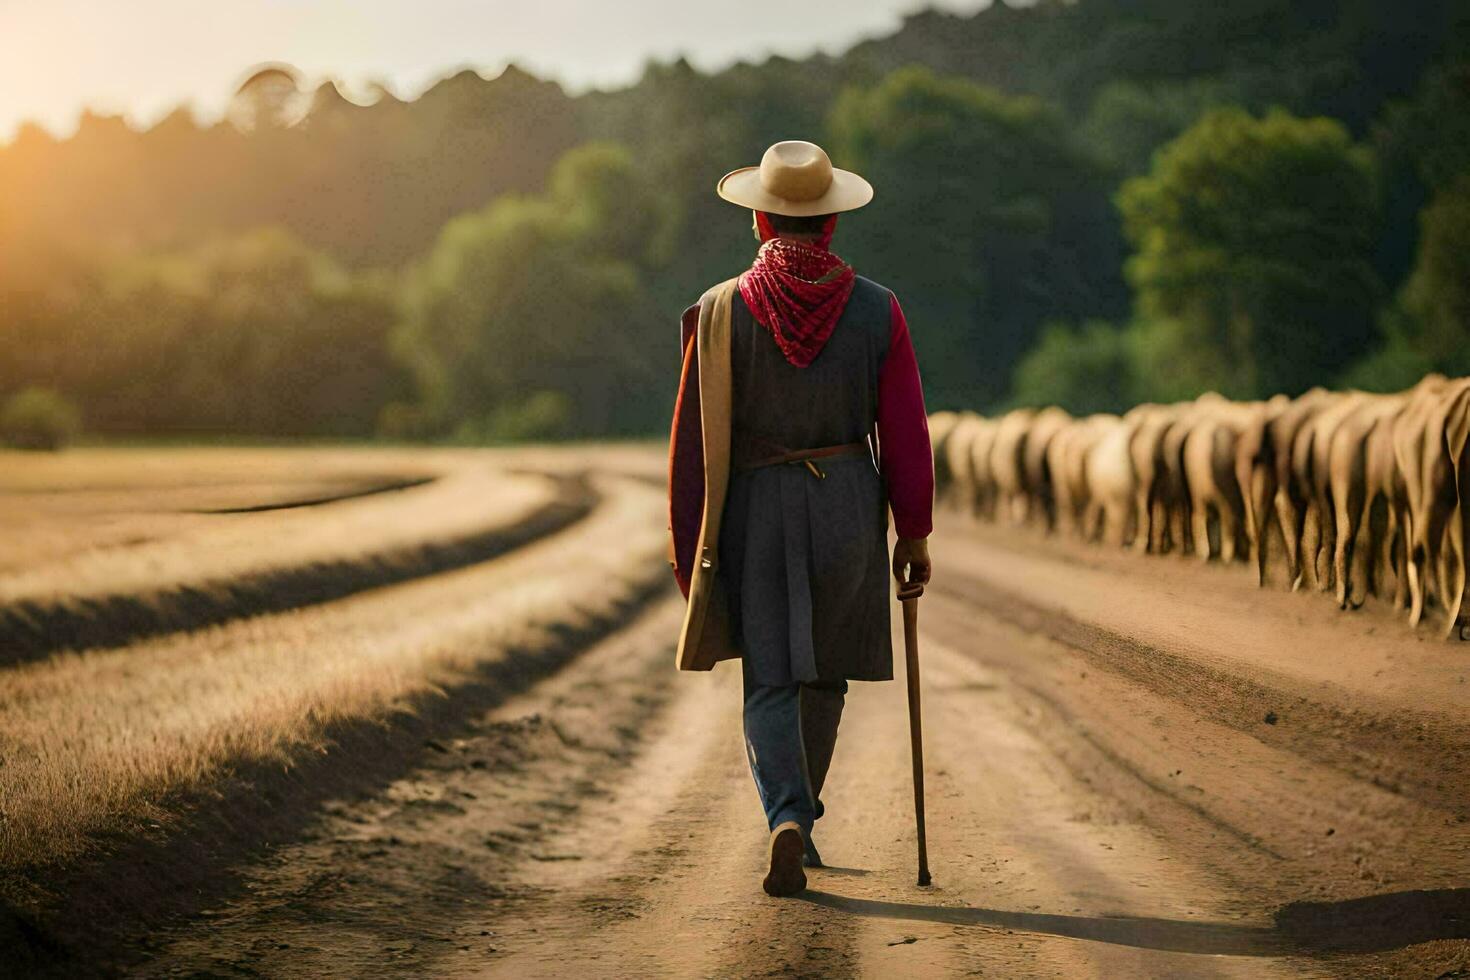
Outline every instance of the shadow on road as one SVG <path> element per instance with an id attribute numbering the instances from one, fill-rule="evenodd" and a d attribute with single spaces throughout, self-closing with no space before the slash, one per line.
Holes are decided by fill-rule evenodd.
<path id="1" fill-rule="evenodd" d="M 1301 902 L 1288 904 L 1275 912 L 1275 927 L 1143 917 L 1095 917 L 941 906 L 851 898 L 814 890 L 804 892 L 802 898 L 812 903 L 858 915 L 964 926 L 988 926 L 1162 951 L 1241 956 L 1379 952 L 1439 939 L 1470 939 L 1470 889 L 1399 892 L 1335 902 Z"/>
<path id="2" fill-rule="evenodd" d="M 823 865 L 817 870 L 824 875 L 832 875 L 852 877 L 861 877 L 868 876 L 871 872 L 865 869 L 842 867 L 827 865 Z"/>

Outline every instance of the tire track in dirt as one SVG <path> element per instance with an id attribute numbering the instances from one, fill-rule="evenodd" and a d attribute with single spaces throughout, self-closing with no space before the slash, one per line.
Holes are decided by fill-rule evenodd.
<path id="1" fill-rule="evenodd" d="M 640 756 L 604 801 L 580 809 L 547 845 L 553 853 L 579 855 L 578 862 L 520 865 L 517 878 L 536 891 L 509 904 L 496 921 L 497 951 L 488 961 L 444 961 L 428 974 L 542 977 L 958 975 L 1093 976 L 1230 976 L 1311 975 L 1260 909 L 1246 911 L 1230 893 L 1114 802 L 1083 784 L 1028 729 L 1025 708 L 1007 695 L 1008 682 L 937 642 L 927 647 L 931 837 L 937 888 L 915 888 L 906 720 L 902 690 L 895 685 L 854 685 L 818 839 L 831 868 L 810 871 L 809 890 L 800 900 L 772 901 L 758 891 L 766 838 L 739 737 L 739 677 L 733 669 L 676 680 L 676 700 L 640 745 Z"/>
<path id="2" fill-rule="evenodd" d="M 295 497 L 271 502 L 191 509 L 187 513 L 218 515 L 258 513 L 316 507 L 422 487 L 439 479 L 434 475 L 369 483 L 365 486 L 340 490 L 332 494 L 307 497 Z"/>
<path id="3" fill-rule="evenodd" d="M 500 921 L 501 950 L 483 974 L 490 977 L 553 977 L 579 974 L 602 977 L 718 976 L 841 977 L 857 974 L 853 948 L 856 922 L 805 903 L 769 900 L 759 889 L 766 844 L 764 821 L 745 759 L 740 730 L 740 678 L 727 664 L 710 675 L 681 675 L 674 680 L 677 699 L 652 728 L 642 754 L 607 800 L 583 813 L 555 837 L 555 849 L 596 855 L 592 861 L 543 869 L 523 865 L 519 874 L 541 886 L 540 896 L 510 909 Z M 840 872 L 812 870 L 811 879 Z"/>
<path id="4" fill-rule="evenodd" d="M 901 689 L 855 684 L 817 837 L 833 870 L 812 872 L 805 901 L 772 902 L 757 891 L 763 855 L 758 808 L 738 745 L 738 676 L 719 669 L 674 703 L 665 734 L 645 741 L 646 753 L 601 808 L 581 811 L 557 850 L 602 850 L 600 861 L 521 871 L 549 891 L 500 919 L 501 945 L 489 976 L 926 976 L 933 975 L 1207 977 L 1390 975 L 1431 966 L 1452 968 L 1466 947 L 1452 936 L 1454 843 L 1433 815 L 1375 787 L 1258 744 L 1253 758 L 1250 737 L 1176 707 L 1169 723 L 1185 726 L 1213 796 L 1201 807 L 1190 788 L 1151 784 L 1136 754 L 1168 742 L 1151 692 L 1114 679 L 1080 715 L 1067 716 L 1033 693 L 1053 675 L 1022 673 L 1017 662 L 1074 663 L 1073 650 L 943 599 L 926 605 L 925 694 L 931 851 L 937 887 L 914 888 L 906 722 Z M 1259 814 L 1248 832 L 1290 850 L 1279 859 L 1225 831 L 1213 806 L 1221 794 L 1241 789 Z M 1425 860 L 1439 870 L 1391 881 L 1386 867 L 1346 860 L 1396 846 L 1406 848 L 1402 871 Z M 1315 849 L 1324 810 L 1338 823 L 1338 852 L 1323 858 Z M 1289 802 L 1302 800 L 1300 780 L 1322 795 L 1313 813 L 1291 813 Z M 1334 877 L 1352 882 L 1346 893 L 1370 896 L 1360 909 L 1323 883 Z M 1253 792 L 1239 777 L 1260 773 L 1267 787 Z M 1111 729 L 1098 721 L 1121 713 Z M 1373 835 L 1397 827 L 1387 842 Z"/>
<path id="5" fill-rule="evenodd" d="M 1432 976 L 1470 959 L 1470 892 L 1462 888 L 1470 873 L 1470 844 L 1457 817 L 1293 750 L 1288 739 L 1260 739 L 1198 710 L 1192 699 L 1177 700 L 1126 677 L 1103 671 L 1074 648 L 1056 643 L 1045 632 L 1027 631 L 941 591 L 936 592 L 929 632 L 1005 679 L 1033 734 L 1076 779 L 1110 798 L 1126 817 L 1151 829 L 1233 897 L 1226 909 L 1270 915 L 1276 942 L 1311 956 L 1316 969 L 1329 975 L 1388 976 L 1428 972 Z"/>
<path id="6" fill-rule="evenodd" d="M 159 938 L 148 963 L 131 971 L 143 976 L 189 973 L 269 976 L 458 975 L 494 956 L 503 942 L 497 915 L 507 904 L 533 897 L 542 888 L 522 867 L 555 869 L 595 858 L 557 842 L 556 826 L 603 798 L 670 697 L 673 635 L 683 609 L 667 594 L 607 637 L 577 652 L 562 669 L 507 701 L 416 746 L 413 763 L 379 789 L 329 799 L 295 841 L 280 847 L 243 873 L 240 886 L 198 919 Z"/>
<path id="7" fill-rule="evenodd" d="M 41 923 L 32 933 L 41 960 L 57 960 L 44 947 L 78 950 L 77 969 L 108 960 L 115 940 L 196 908 L 228 885 L 232 868 L 267 847 L 293 840 L 307 819 L 334 793 L 361 793 L 400 773 L 425 742 L 558 667 L 593 638 L 619 626 L 649 598 L 669 588 L 656 529 L 657 496 L 636 484 L 616 480 L 591 519 L 500 560 L 282 615 L 262 617 L 131 648 L 101 651 L 20 669 L 28 684 L 5 695 L 39 727 L 30 746 L 23 731 L 5 732 L 7 845 L 15 850 L 18 809 L 58 777 L 40 769 L 34 781 L 19 767 L 45 757 L 60 736 L 46 731 L 74 713 L 124 719 L 141 710 L 137 724 L 110 734 L 80 727 L 64 740 L 75 745 L 79 791 L 94 795 L 68 805 L 78 812 L 117 805 L 107 779 L 130 779 L 145 759 L 118 758 L 119 750 L 156 751 L 149 746 L 173 737 L 183 750 L 197 742 L 207 757 L 164 764 L 157 778 L 198 769 L 197 781 L 141 787 L 143 812 L 92 813 L 94 842 L 78 854 L 14 851 L 3 897 L 24 921 Z M 36 798 L 37 832 L 54 833 L 55 803 Z M 288 726 L 279 733 L 246 731 L 273 718 Z M 92 759 L 86 746 L 92 737 L 100 739 Z M 147 731 L 141 746 L 131 731 Z"/>
<path id="8" fill-rule="evenodd" d="M 1370 976 L 1455 968 L 1467 946 L 1371 897 L 1385 888 L 1432 887 L 1447 873 L 1424 807 L 1196 714 L 1125 678 L 1087 676 L 1075 650 L 941 594 L 924 604 L 924 665 L 932 889 L 915 888 L 906 714 L 901 685 L 854 685 L 816 837 L 831 868 L 812 870 L 804 896 L 778 902 L 759 893 L 766 836 L 739 735 L 739 675 L 726 664 L 711 675 L 677 675 L 669 664 L 679 601 L 664 603 L 489 718 L 386 791 L 335 808 L 310 835 L 247 872 L 247 894 L 174 934 L 148 965 L 147 976 L 180 969 L 211 974 L 545 977 L 763 976 L 1292 977 Z M 1369 870 L 1346 859 L 1396 846 L 1410 849 L 1401 866 Z M 1162 757 L 1182 753 L 1192 781 L 1171 785 Z M 1337 821 L 1336 853 L 1315 842 L 1324 811 Z M 1279 859 L 1220 829 L 1222 819 L 1269 843 Z M 1453 909 L 1453 893 L 1441 891 L 1406 909 Z M 1369 905 L 1336 900 L 1345 877 Z M 1398 839 L 1361 848 L 1386 826 L 1400 826 Z M 1289 807 L 1306 789 L 1317 809 Z M 1232 790 L 1245 794 L 1234 812 L 1224 804 Z M 1414 861 L 1440 862 L 1415 878 Z"/>
<path id="9" fill-rule="evenodd" d="M 1355 685 L 1314 682 L 1268 665 L 1273 653 L 1283 662 L 1316 650 L 1324 664 L 1350 666 L 1352 647 L 1362 642 L 1361 624 L 1330 620 L 1316 637 L 1303 639 L 1296 630 L 1271 642 L 1271 624 L 1281 619 L 1279 600 L 1310 602 L 1310 597 L 1263 594 L 1249 641 L 1257 667 L 1219 655 L 1235 646 L 1228 637 L 1202 630 L 1190 646 L 1172 644 L 1163 631 L 1130 632 L 1070 614 L 1056 598 L 1066 592 L 1070 568 L 1058 561 L 1052 573 L 1058 585 L 1054 594 L 1043 596 L 982 568 L 1005 555 L 971 535 L 956 534 L 947 543 L 953 563 L 936 589 L 945 595 L 1026 632 L 1043 635 L 1072 650 L 1091 665 L 1189 707 L 1199 715 L 1381 787 L 1449 812 L 1458 822 L 1470 822 L 1470 729 L 1461 712 L 1437 711 L 1407 695 L 1370 694 Z M 1176 610 L 1161 601 L 1157 610 L 1141 609 L 1128 614 L 1142 623 L 1168 619 Z M 1445 677 L 1452 689 L 1463 689 L 1470 662 L 1453 677 Z M 1444 687 L 1421 683 L 1420 688 L 1433 688 L 1443 701 Z M 1411 662 L 1397 668 L 1400 673 L 1413 673 Z M 1399 647 L 1413 642 L 1401 636 Z"/>
<path id="10" fill-rule="evenodd" d="M 61 651 L 120 646 L 171 633 L 190 631 L 238 619 L 321 604 L 369 590 L 473 565 L 500 556 L 567 527 L 588 514 L 597 500 L 585 473 L 547 477 L 555 483 L 547 499 L 502 519 L 444 540 L 423 540 L 339 558 L 324 557 L 301 564 L 262 568 L 236 577 L 175 583 L 121 593 L 71 594 L 32 598 L 14 598 L 0 604 L 0 667 L 40 659 Z"/>
<path id="11" fill-rule="evenodd" d="M 868 852 L 853 863 L 876 871 L 815 898 L 836 911 L 858 916 L 867 924 L 860 945 L 864 972 L 877 976 L 984 975 L 1043 977 L 1252 976 L 1296 975 L 1302 972 L 1270 934 L 1269 922 L 1233 907 L 1229 896 L 1172 845 L 1135 821 L 1117 801 L 1077 777 L 1032 730 L 1032 721 L 1005 677 L 976 665 L 947 644 L 937 643 L 931 629 L 924 649 L 925 719 L 930 858 L 936 885 L 924 890 L 913 885 L 914 847 L 908 796 L 906 720 L 900 692 L 882 692 L 885 703 L 866 736 L 890 750 L 885 766 L 875 768 L 858 808 L 884 801 L 896 818 L 888 835 L 863 830 L 871 818 L 854 814 L 853 832 Z M 994 638 L 971 624 L 965 633 L 970 643 Z"/>

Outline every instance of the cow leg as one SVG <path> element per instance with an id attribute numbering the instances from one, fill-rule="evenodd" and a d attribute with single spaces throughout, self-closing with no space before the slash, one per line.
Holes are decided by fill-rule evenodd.
<path id="1" fill-rule="evenodd" d="M 1209 518 L 1210 502 L 1206 499 L 1202 498 L 1195 501 L 1193 506 L 1192 523 L 1195 550 L 1198 557 L 1203 561 L 1208 561 L 1211 556 L 1211 548 L 1209 536 Z"/>
<path id="2" fill-rule="evenodd" d="M 1389 501 L 1386 516 L 1386 525 L 1383 544 L 1384 549 L 1382 567 L 1391 571 L 1394 577 L 1394 589 L 1391 600 L 1392 608 L 1396 610 L 1404 609 L 1407 599 L 1406 574 L 1404 566 L 1404 529 L 1399 518 L 1399 508 Z"/>
<path id="3" fill-rule="evenodd" d="M 1387 500 L 1376 493 L 1371 499 L 1365 502 L 1360 519 L 1360 536 L 1357 547 L 1361 556 L 1362 578 L 1364 588 L 1362 596 L 1364 602 L 1369 594 L 1380 599 L 1384 590 L 1387 567 L 1384 561 L 1385 550 L 1383 543 L 1386 530 Z"/>
<path id="4" fill-rule="evenodd" d="M 1454 635 L 1455 629 L 1460 630 L 1460 639 L 1470 639 L 1466 634 L 1466 624 L 1460 622 L 1464 612 L 1464 599 L 1466 599 L 1466 586 L 1470 581 L 1470 548 L 1466 547 L 1467 530 L 1470 530 L 1470 510 L 1466 510 L 1466 506 L 1462 500 L 1455 509 L 1455 551 L 1460 552 L 1460 560 L 1455 563 L 1455 581 L 1451 583 L 1455 600 L 1449 612 L 1449 619 L 1445 621 L 1445 640 Z"/>
<path id="5" fill-rule="evenodd" d="M 1312 583 L 1317 582 L 1317 555 L 1322 539 L 1322 522 L 1314 502 L 1308 501 L 1303 509 L 1302 528 L 1300 542 L 1298 575 L 1293 585 L 1294 590 L 1300 587 L 1306 587 L 1309 569 Z"/>
<path id="6" fill-rule="evenodd" d="M 1140 487 L 1134 498 L 1135 519 L 1138 531 L 1133 540 L 1132 549 L 1147 554 L 1152 548 L 1152 533 L 1150 525 L 1150 513 L 1149 492 L 1146 487 Z"/>
<path id="7" fill-rule="evenodd" d="M 1356 489 L 1349 484 L 1334 487 L 1334 574 L 1337 602 L 1340 609 L 1347 609 L 1353 586 L 1352 568 L 1354 561 L 1361 516 L 1359 507 L 1354 499 Z"/>
<path id="8" fill-rule="evenodd" d="M 1424 554 L 1425 550 L 1423 544 L 1418 541 L 1416 533 L 1410 544 L 1406 558 L 1407 576 L 1410 600 L 1409 622 L 1411 627 L 1417 627 L 1422 617 L 1425 603 L 1424 594 L 1423 567 L 1425 563 Z"/>
<path id="9" fill-rule="evenodd" d="M 1459 506 L 1452 520 L 1449 546 L 1445 550 L 1452 553 L 1446 590 L 1446 603 L 1447 611 L 1443 637 L 1447 639 L 1454 635 L 1456 627 L 1460 625 L 1460 619 L 1464 604 L 1464 596 L 1467 579 L 1467 559 Z"/>
<path id="10" fill-rule="evenodd" d="M 1366 600 L 1368 591 L 1373 588 L 1374 575 L 1371 503 L 1366 501 L 1358 511 L 1359 515 L 1352 547 L 1353 559 L 1349 568 L 1350 584 L 1345 593 L 1349 606 L 1354 609 L 1360 608 Z"/>
<path id="11" fill-rule="evenodd" d="M 1186 506 L 1183 502 L 1175 501 L 1168 506 L 1170 549 L 1178 549 L 1181 555 L 1187 554 L 1191 549 L 1188 542 L 1188 526 L 1189 514 Z"/>
<path id="12" fill-rule="evenodd" d="M 1150 501 L 1150 549 L 1155 554 L 1162 554 L 1168 551 L 1168 517 L 1167 510 L 1161 500 L 1156 498 Z"/>
<path id="13" fill-rule="evenodd" d="M 1339 501 L 1335 508 L 1335 538 L 1333 552 L 1333 569 L 1336 588 L 1336 598 L 1339 609 L 1345 609 L 1347 605 L 1347 593 L 1349 589 L 1349 578 L 1348 567 L 1353 557 L 1355 529 L 1349 526 L 1351 518 L 1345 501 Z"/>
<path id="14" fill-rule="evenodd" d="M 1275 500 L 1278 523 L 1280 527 L 1287 564 L 1287 578 L 1293 590 L 1299 588 L 1301 571 L 1299 558 L 1302 532 L 1302 514 L 1290 496 L 1290 492 L 1284 484 L 1277 488 Z"/>
<path id="15" fill-rule="evenodd" d="M 1458 527 L 1458 504 L 1451 518 L 1447 521 L 1440 538 L 1440 543 L 1436 557 L 1436 582 L 1437 592 L 1443 605 L 1448 609 L 1453 601 L 1458 598 L 1453 590 L 1453 577 L 1452 565 L 1459 564 L 1459 552 L 1454 539 L 1454 533 Z"/>
<path id="16" fill-rule="evenodd" d="M 1275 495 L 1273 485 L 1274 477 L 1271 471 L 1258 467 L 1253 470 L 1249 492 L 1251 501 L 1251 518 L 1249 527 L 1250 543 L 1256 561 L 1259 587 L 1264 587 L 1267 577 L 1268 537 L 1271 501 Z"/>
<path id="17" fill-rule="evenodd" d="M 1099 500 L 1093 499 L 1088 501 L 1085 507 L 1082 525 L 1082 537 L 1084 541 L 1091 543 L 1097 541 L 1102 529 L 1103 519 L 1103 508 Z"/>
<path id="18" fill-rule="evenodd" d="M 1443 563 L 1450 513 L 1458 505 L 1453 502 L 1447 502 L 1439 496 L 1430 496 L 1419 572 L 1425 607 L 1433 597 L 1445 605 L 1449 605 Z"/>
<path id="19" fill-rule="evenodd" d="M 1337 533 L 1333 503 L 1324 496 L 1318 501 L 1316 509 L 1319 519 L 1320 544 L 1314 558 L 1314 572 L 1317 576 L 1317 586 L 1319 591 L 1326 592 L 1333 588 L 1335 578 L 1333 560 L 1336 548 Z"/>
<path id="20" fill-rule="evenodd" d="M 1133 508 L 1128 506 L 1126 501 L 1118 501 L 1108 509 L 1107 519 L 1108 527 L 1108 541 L 1117 548 L 1127 547 L 1127 524 L 1133 515 Z"/>
<path id="21" fill-rule="evenodd" d="M 1441 544 L 1438 564 L 1440 595 L 1446 610 L 1446 619 L 1442 637 L 1447 639 L 1452 635 L 1458 622 L 1463 603 L 1465 576 L 1464 542 L 1462 537 L 1461 506 L 1457 503 L 1446 525 Z"/>
<path id="22" fill-rule="evenodd" d="M 1239 543 L 1240 528 L 1236 508 L 1227 500 L 1222 500 L 1217 506 L 1219 529 L 1221 560 L 1228 565 L 1235 561 Z"/>

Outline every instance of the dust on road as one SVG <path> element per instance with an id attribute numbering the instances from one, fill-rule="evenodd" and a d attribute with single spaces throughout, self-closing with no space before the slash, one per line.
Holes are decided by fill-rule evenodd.
<path id="1" fill-rule="evenodd" d="M 936 886 L 916 887 L 905 705 L 901 685 L 853 685 L 817 839 L 831 868 L 814 871 L 800 900 L 772 901 L 758 892 L 764 847 L 762 819 L 740 745 L 738 672 L 678 676 L 670 667 L 679 602 L 665 599 L 552 678 L 477 722 L 462 740 L 426 753 L 426 765 L 380 794 L 336 806 L 309 840 L 275 854 L 252 873 L 242 897 L 169 940 L 151 969 L 295 976 L 366 973 L 413 976 L 1242 976 L 1436 975 L 1465 961 L 1466 938 L 1445 938 L 1443 914 L 1463 905 L 1466 858 L 1463 828 L 1443 811 L 1202 716 L 1187 704 L 1089 664 L 1079 651 L 940 592 L 923 604 L 930 846 Z M 1381 896 L 1356 909 L 1347 899 Z"/>

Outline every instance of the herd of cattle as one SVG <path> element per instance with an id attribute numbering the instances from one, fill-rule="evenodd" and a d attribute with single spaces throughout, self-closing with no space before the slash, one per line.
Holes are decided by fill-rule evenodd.
<path id="1" fill-rule="evenodd" d="M 1233 402 L 1211 392 L 1189 403 L 1140 405 L 1125 413 L 1074 417 L 1056 407 L 1016 410 L 992 419 L 969 412 L 938 412 L 930 417 L 940 499 L 986 520 L 1035 525 L 1156 554 L 1175 552 L 1228 562 L 1253 558 L 1260 584 L 1267 584 L 1268 555 L 1281 554 L 1293 589 L 1308 585 L 1335 592 L 1340 608 L 1357 607 L 1368 593 L 1390 600 L 1416 627 L 1429 607 L 1442 612 L 1444 635 L 1467 636 L 1463 616 L 1470 533 L 1470 380 L 1430 375 L 1405 392 L 1389 394 L 1314 389 L 1294 399 L 1281 396 L 1262 402 Z"/>

